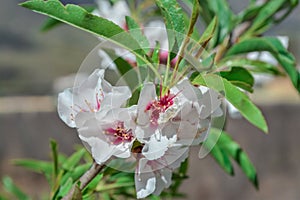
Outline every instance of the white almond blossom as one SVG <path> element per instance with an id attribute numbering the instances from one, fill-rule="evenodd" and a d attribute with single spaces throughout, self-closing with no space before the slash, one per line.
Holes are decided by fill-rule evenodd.
<path id="1" fill-rule="evenodd" d="M 197 111 L 198 106 L 198 96 L 201 92 L 191 85 L 186 78 L 164 94 L 156 95 L 156 89 L 154 83 L 145 83 L 140 95 L 138 103 L 138 114 L 137 123 L 139 126 L 136 133 L 139 140 L 142 141 L 150 137 L 154 133 L 158 131 L 157 135 L 161 135 L 160 130 L 170 122 L 179 122 L 187 120 L 188 117 L 192 110 Z"/>
<path id="2" fill-rule="evenodd" d="M 114 87 L 104 79 L 104 71 L 102 68 L 101 70 L 97 69 L 89 76 L 87 80 L 83 81 L 79 86 L 72 88 L 68 88 L 58 95 L 58 113 L 61 119 L 70 127 L 75 128 L 75 127 L 79 128 L 84 122 L 83 118 L 89 119 L 93 114 L 98 112 L 103 109 L 114 108 L 118 108 L 128 100 L 131 96 L 131 92 L 129 88 L 125 86 Z M 85 113 L 84 118 L 82 115 L 80 120 L 76 119 L 78 113 Z"/>
<path id="3" fill-rule="evenodd" d="M 94 159 L 99 165 L 104 163 L 113 156 L 121 158 L 126 158 L 130 157 L 131 153 L 131 147 L 135 139 L 134 131 L 136 126 L 135 124 L 136 112 L 136 105 L 128 108 L 118 108 L 106 110 L 102 110 L 95 114 L 95 118 L 90 119 L 86 121 L 82 127 L 78 129 L 79 137 L 83 142 L 92 155 Z"/>
<path id="4" fill-rule="evenodd" d="M 135 178 L 135 183 L 137 194 L 137 198 L 145 198 L 151 194 L 158 195 L 166 188 L 170 187 L 172 180 L 172 176 L 173 170 L 177 169 L 180 165 L 188 156 L 188 147 L 178 143 L 178 139 L 175 134 L 171 139 L 166 136 L 162 136 L 160 140 L 153 136 L 150 139 L 143 148 L 142 157 L 138 160 L 138 164 L 136 169 Z M 144 151 L 145 147 L 148 150 Z"/>
<path id="5" fill-rule="evenodd" d="M 138 158 L 138 165 L 136 169 L 135 180 L 137 194 L 137 198 L 144 198 L 151 194 L 159 195 L 163 189 L 168 188 L 171 183 L 171 179 L 173 170 L 179 167 L 181 163 L 188 157 L 188 153 L 190 145 L 199 145 L 199 143 L 206 139 L 206 135 L 210 127 L 212 117 L 216 117 L 224 114 L 220 108 L 221 100 L 217 92 L 206 88 L 203 92 L 199 89 L 191 85 L 188 79 L 183 79 L 173 87 L 164 95 L 156 96 L 156 86 L 152 83 L 145 83 L 140 95 L 140 98 L 138 103 L 136 137 L 143 145 Z"/>

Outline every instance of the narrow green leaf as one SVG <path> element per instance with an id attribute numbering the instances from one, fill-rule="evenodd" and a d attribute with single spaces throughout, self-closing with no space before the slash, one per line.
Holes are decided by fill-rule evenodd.
<path id="1" fill-rule="evenodd" d="M 222 43 L 225 38 L 231 31 L 233 27 L 234 21 L 234 17 L 235 17 L 229 6 L 228 2 L 225 0 L 209 0 L 208 3 L 209 9 L 213 11 L 216 17 L 217 15 L 218 19 L 218 25 L 219 33 L 218 40 L 217 44 L 218 44 Z"/>
<path id="2" fill-rule="evenodd" d="M 53 165 L 53 170 L 55 177 L 58 175 L 58 155 L 57 144 L 55 140 L 51 140 L 50 143 L 52 153 Z"/>
<path id="3" fill-rule="evenodd" d="M 79 149 L 78 151 L 74 153 L 63 163 L 62 168 L 65 170 L 69 171 L 73 170 L 80 161 L 81 159 L 84 155 L 86 151 L 84 148 Z"/>
<path id="4" fill-rule="evenodd" d="M 221 167 L 222 167 L 224 171 L 230 175 L 234 175 L 234 170 L 232 165 L 230 161 L 230 157 L 217 145 L 219 144 L 215 144 L 215 145 L 211 151 L 210 152 L 210 153 Z M 204 147 L 206 143 L 205 141 L 204 145 Z M 209 139 L 210 138 L 206 139 L 209 140 Z"/>
<path id="5" fill-rule="evenodd" d="M 70 177 L 75 181 L 76 181 L 89 169 L 91 165 L 90 163 L 85 163 L 87 164 L 80 165 L 75 167 L 74 169 L 75 170 L 69 171 L 63 175 L 63 177 L 61 179 L 60 183 L 62 184 L 66 183 L 66 182 Z"/>
<path id="6" fill-rule="evenodd" d="M 160 54 L 159 56 L 160 52 L 160 45 L 158 41 L 157 41 L 154 49 L 152 54 L 152 58 L 153 64 L 154 62 L 157 66 L 158 67 L 160 63 Z"/>
<path id="7" fill-rule="evenodd" d="M 195 25 L 197 21 L 200 11 L 200 5 L 198 1 L 199 0 L 194 0 L 193 5 L 192 15 L 191 15 L 189 24 L 187 36 L 190 37 L 192 34 L 194 30 Z"/>
<path id="8" fill-rule="evenodd" d="M 48 1 L 40 0 L 32 0 L 19 4 L 22 6 L 32 10 L 39 13 L 46 15 L 58 20 L 86 31 L 97 35 L 113 42 L 129 50 L 133 50 L 136 55 L 143 59 L 143 55 L 145 55 L 145 53 L 138 44 L 134 38 L 133 38 L 120 27 L 112 22 L 104 18 L 96 16 L 88 12 L 83 8 L 79 6 L 70 4 L 64 6 L 60 1 L 56 0 L 46 0 Z"/>
<path id="9" fill-rule="evenodd" d="M 284 69 L 289 76 L 295 88 L 300 92 L 300 82 L 299 73 L 296 68 L 296 64 L 295 59 L 291 53 L 286 50 L 277 38 L 267 37 L 263 37 L 265 38 L 252 38 L 244 40 L 243 41 L 236 44 L 228 50 L 227 54 L 224 56 L 231 56 L 256 51 L 267 51 L 271 53 L 278 61 L 280 64 Z"/>
<path id="10" fill-rule="evenodd" d="M 218 66 L 229 66 L 227 67 L 239 66 L 247 69 L 254 72 L 266 73 L 274 75 L 282 75 L 282 73 L 277 66 L 275 66 L 269 63 L 258 60 L 251 60 L 246 58 L 231 56 L 230 57 L 226 57 L 226 59 L 221 60 L 218 64 Z"/>
<path id="11" fill-rule="evenodd" d="M 245 21 L 250 20 L 257 16 L 261 9 L 262 9 L 263 5 L 260 5 L 255 4 L 251 5 L 244 10 L 240 12 L 237 16 L 237 19 L 238 17 L 240 23 L 244 22 Z"/>
<path id="12" fill-rule="evenodd" d="M 214 32 L 215 32 L 216 26 L 218 22 L 217 17 L 214 17 L 213 19 L 207 27 L 203 33 L 199 40 L 199 44 L 207 43 L 213 36 Z"/>
<path id="13" fill-rule="evenodd" d="M 268 128 L 265 120 L 261 112 L 251 101 L 248 96 L 241 91 L 235 86 L 225 79 L 213 74 L 210 74 L 206 75 L 200 75 L 195 78 L 192 82 L 193 84 L 198 85 L 203 85 L 213 89 L 219 92 L 224 95 L 227 100 L 235 107 L 236 107 L 243 116 L 252 124 L 266 133 L 268 132 Z"/>
<path id="14" fill-rule="evenodd" d="M 267 20 L 274 15 L 277 11 L 286 1 L 287 0 L 278 0 L 274 1 L 268 1 L 262 8 L 255 19 L 254 20 L 252 25 L 250 29 L 249 28 L 249 32 L 257 30 L 259 28 L 264 25 L 265 21 Z"/>
<path id="15" fill-rule="evenodd" d="M 256 188 L 258 188 L 258 183 L 257 174 L 256 170 L 254 166 L 247 155 L 237 143 L 233 141 L 229 134 L 223 131 L 217 143 L 220 148 L 234 159 L 241 168 L 250 181 L 251 181 Z"/>
<path id="16" fill-rule="evenodd" d="M 252 75 L 251 75 L 249 71 L 242 67 L 232 67 L 230 71 L 221 71 L 220 74 L 221 76 L 229 81 L 233 84 L 237 86 L 250 92 L 254 92 L 252 88 L 254 84 L 254 79 Z"/>
<path id="17" fill-rule="evenodd" d="M 60 198 L 66 196 L 64 195 L 68 195 L 67 194 L 72 187 L 73 185 L 73 180 L 70 176 L 67 181 L 62 185 L 61 186 L 58 192 L 57 197 Z"/>
<path id="18" fill-rule="evenodd" d="M 199 1 L 200 7 L 200 16 L 204 21 L 206 24 L 207 26 L 210 23 L 215 16 L 211 9 L 209 9 L 208 3 L 209 2 L 205 1 L 201 0 L 203 1 Z"/>
<path id="19" fill-rule="evenodd" d="M 181 7 L 176 0 L 156 0 L 156 4 L 160 9 L 164 17 L 166 25 L 168 35 L 169 45 L 169 51 L 177 53 L 179 49 L 184 38 L 183 38 L 185 31 L 185 25 L 183 13 Z"/>
<path id="20" fill-rule="evenodd" d="M 53 166 L 51 162 L 39 161 L 40 160 L 23 159 L 17 159 L 19 160 L 14 160 L 13 163 L 14 165 L 21 166 L 28 169 L 33 171 L 39 173 L 51 174 L 53 169 Z"/>
<path id="21" fill-rule="evenodd" d="M 126 23 L 129 30 L 129 32 L 132 36 L 132 37 L 136 39 L 136 40 L 139 44 L 144 50 L 146 53 L 148 52 L 150 47 L 149 42 L 145 35 L 142 32 L 142 30 L 138 23 L 134 21 L 134 19 L 128 16 L 126 16 Z"/>
<path id="22" fill-rule="evenodd" d="M 62 22 L 53 18 L 50 17 L 46 19 L 41 28 L 41 31 L 44 32 L 48 31 L 64 23 L 62 23 Z M 91 13 L 95 8 L 96 7 L 90 6 L 84 6 L 83 4 L 82 9 L 83 7 L 86 11 Z"/>
<path id="23" fill-rule="evenodd" d="M 17 199 L 22 200 L 30 200 L 31 198 L 29 197 L 20 189 L 14 184 L 12 179 L 10 177 L 6 176 L 4 177 L 3 177 L 2 181 L 4 189 L 8 192 L 14 195 Z"/>
<path id="24" fill-rule="evenodd" d="M 82 193 L 83 193 L 83 195 L 90 193 L 94 193 L 93 192 L 96 188 L 100 182 L 103 177 L 103 174 L 98 174 L 84 189 Z"/>

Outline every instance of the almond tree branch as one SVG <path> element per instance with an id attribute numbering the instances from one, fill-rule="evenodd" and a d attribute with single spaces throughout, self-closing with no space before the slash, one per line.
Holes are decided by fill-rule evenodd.
<path id="1" fill-rule="evenodd" d="M 82 175 L 79 180 L 72 188 L 66 196 L 61 199 L 64 200 L 72 200 L 73 198 L 74 193 L 76 188 L 77 183 L 80 182 L 79 189 L 80 191 L 84 189 L 95 177 L 96 176 L 98 175 L 100 171 L 104 168 L 105 164 L 100 165 L 95 162 L 94 161 L 91 167 L 91 168 Z"/>

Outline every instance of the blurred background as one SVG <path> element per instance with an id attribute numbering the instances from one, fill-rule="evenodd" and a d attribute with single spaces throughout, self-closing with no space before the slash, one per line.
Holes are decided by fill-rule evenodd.
<path id="1" fill-rule="evenodd" d="M 2 0 L 0 8 L 0 161 L 0 176 L 9 175 L 14 178 L 17 184 L 27 192 L 35 196 L 42 191 L 47 192 L 47 188 L 40 186 L 46 184 L 44 178 L 18 167 L 11 165 L 11 160 L 18 158 L 49 159 L 49 141 L 51 137 L 57 140 L 61 151 L 68 155 L 72 152 L 75 144 L 80 144 L 75 130 L 67 128 L 59 119 L 56 112 L 56 97 L 59 90 L 58 84 L 61 77 L 76 73 L 81 63 L 86 56 L 98 43 L 98 39 L 89 34 L 66 25 L 57 28 L 45 33 L 39 32 L 45 17 L 18 6 L 19 0 Z M 199 160 L 197 156 L 197 148 L 192 151 L 189 173 L 190 177 L 183 185 L 181 190 L 188 193 L 188 199 L 223 200 L 251 200 L 255 199 L 264 200 L 300 199 L 300 144 L 300 101 L 299 96 L 288 79 L 281 77 L 273 80 L 254 93 L 252 97 L 265 115 L 269 125 L 270 132 L 267 136 L 242 119 L 228 119 L 227 129 L 246 151 L 257 168 L 261 190 L 256 191 L 237 167 L 235 176 L 231 177 L 224 173 L 211 157 Z M 289 48 L 294 54 L 296 58 L 300 63 L 300 6 L 283 22 L 269 31 L 269 35 L 280 35 L 289 37 Z M 237 12 L 245 6 L 247 1 L 231 1 L 232 8 Z M 92 2 L 84 0 L 80 2 Z"/>

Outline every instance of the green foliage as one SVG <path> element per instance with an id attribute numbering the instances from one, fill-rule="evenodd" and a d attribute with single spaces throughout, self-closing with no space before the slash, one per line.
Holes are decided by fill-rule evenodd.
<path id="1" fill-rule="evenodd" d="M 47 18 L 41 28 L 41 31 L 46 32 L 52 30 L 52 29 L 57 27 L 58 26 L 63 24 L 63 22 L 50 17 L 48 18 Z M 95 8 L 96 7 L 90 6 L 82 6 L 86 11 L 91 13 Z"/>
<path id="2" fill-rule="evenodd" d="M 156 0 L 156 4 L 160 9 L 164 17 L 168 34 L 169 46 L 169 51 L 174 53 L 178 52 L 182 42 L 184 38 L 183 37 L 185 33 L 185 23 L 184 19 L 183 12 L 180 6 L 177 2 L 176 0 Z"/>
<path id="3" fill-rule="evenodd" d="M 239 145 L 234 141 L 232 139 L 229 135 L 229 134 L 224 131 L 220 131 L 222 132 L 220 136 L 219 135 L 220 130 L 215 129 L 213 128 L 210 132 L 208 139 L 202 144 L 206 147 L 210 147 L 212 141 L 216 141 L 217 139 L 217 142 L 210 153 L 224 170 L 226 172 L 231 175 L 234 175 L 234 171 L 233 166 L 230 160 L 230 159 L 234 159 L 245 174 L 247 177 L 256 188 L 258 188 L 258 184 L 257 173 L 255 168 L 247 155 Z M 220 137 L 218 138 L 215 137 Z"/>
<path id="4" fill-rule="evenodd" d="M 230 71 L 221 71 L 220 74 L 221 76 L 229 81 L 236 86 L 247 91 L 252 92 L 253 92 L 253 90 L 252 88 L 254 84 L 254 79 L 250 72 L 244 68 L 240 67 L 232 67 Z"/>
<path id="5" fill-rule="evenodd" d="M 93 15 L 80 6 L 69 4 L 65 6 L 58 0 L 46 0 L 48 1 L 40 0 L 32 0 L 19 4 L 22 6 L 30 9 L 34 11 L 51 17 L 55 19 L 83 30 L 107 39 L 125 48 L 129 50 L 133 50 L 133 53 L 145 61 L 144 57 L 145 53 L 141 48 L 135 39 L 129 34 L 125 32 L 122 28 L 110 21 L 104 18 Z"/>
<path id="6" fill-rule="evenodd" d="M 289 76 L 295 88 L 300 92 L 300 77 L 299 73 L 296 68 L 296 62 L 294 56 L 284 48 L 280 42 L 277 38 L 269 37 L 266 37 L 262 38 L 252 38 L 244 40 L 236 44 L 230 48 L 226 54 L 226 56 L 230 56 L 242 54 L 257 51 L 267 51 L 271 53 L 278 61 L 283 68 Z"/>
<path id="7" fill-rule="evenodd" d="M 142 48 L 147 52 L 149 51 L 149 42 L 145 35 L 142 32 L 141 28 L 138 24 L 138 23 L 134 21 L 134 19 L 128 16 L 126 16 L 126 22 L 129 32 L 132 36 L 132 37 L 136 39 Z"/>
<path id="8" fill-rule="evenodd" d="M 30 200 L 31 198 L 26 195 L 23 191 L 16 186 L 11 178 L 7 176 L 6 176 L 2 179 L 2 183 L 5 190 L 14 196 L 14 198 L 18 199 L 19 200 Z"/>

